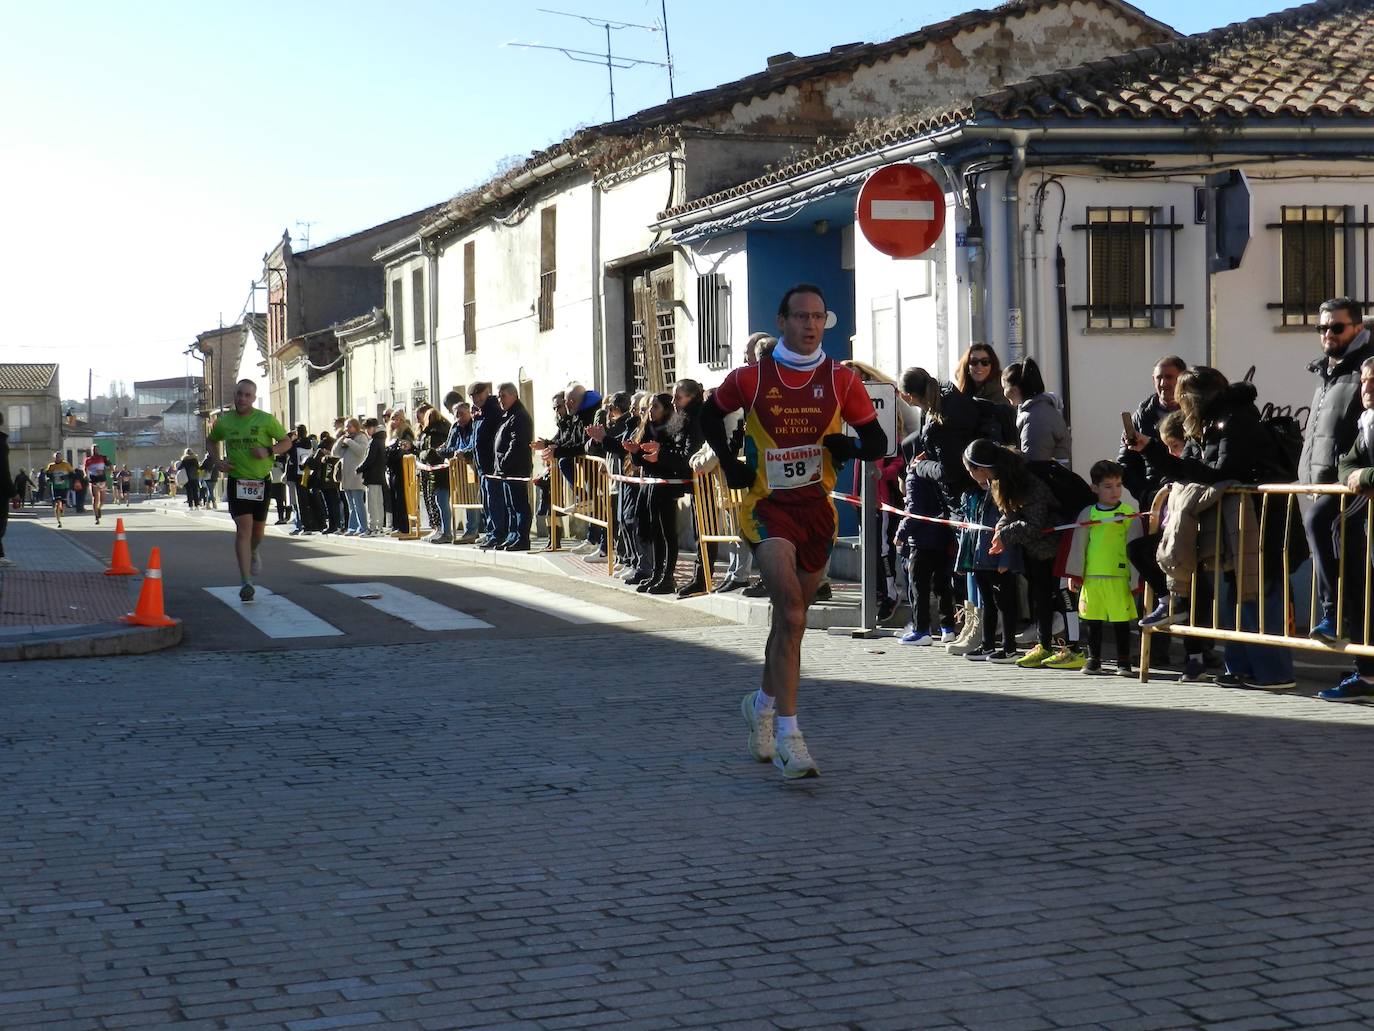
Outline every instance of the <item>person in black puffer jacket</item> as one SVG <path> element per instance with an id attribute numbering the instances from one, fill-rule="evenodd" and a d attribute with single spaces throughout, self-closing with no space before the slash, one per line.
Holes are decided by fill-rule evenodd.
<path id="1" fill-rule="evenodd" d="M 507 537 L 494 546 L 497 551 L 528 551 L 531 528 L 531 507 L 529 497 L 529 482 L 533 469 L 533 421 L 520 400 L 517 387 L 512 383 L 504 383 L 499 386 L 498 402 L 504 413 L 494 444 L 495 476 L 506 478 L 501 481 L 508 520 Z"/>
<path id="2" fill-rule="evenodd" d="M 451 426 L 437 408 L 423 407 L 419 420 L 421 429 L 417 443 L 417 461 L 422 468 L 420 474 L 423 500 L 430 523 L 431 533 L 425 540 L 430 543 L 452 543 L 449 473 L 443 451 L 447 443 Z"/>
<path id="3" fill-rule="evenodd" d="M 1159 437 L 1158 426 L 1163 418 L 1179 408 L 1175 399 L 1175 391 L 1178 378 L 1187 368 L 1186 362 L 1176 354 L 1160 358 L 1151 375 L 1156 390 L 1140 402 L 1131 418 L 1135 433 L 1147 437 Z M 1143 511 L 1150 509 L 1154 496 L 1164 483 L 1163 473 L 1148 464 L 1143 454 L 1133 450 L 1123 434 L 1120 450 L 1116 460 L 1124 469 L 1123 484 L 1135 498 L 1139 509 Z"/>
<path id="4" fill-rule="evenodd" d="M 483 548 L 494 548 L 505 540 L 509 533 L 509 520 L 502 481 L 494 479 L 495 469 L 495 440 L 504 419 L 504 412 L 490 382 L 477 380 L 468 388 L 475 424 L 474 460 L 481 478 L 481 492 L 487 533 L 476 542 Z"/>
<path id="5" fill-rule="evenodd" d="M 1030 614 L 1038 632 L 1038 643 L 1031 653 L 1041 664 L 1053 654 L 1052 628 L 1058 579 L 1053 576 L 1053 564 L 1058 545 L 1058 534 L 1050 532 L 1052 499 L 1049 489 L 1032 471 L 1021 453 L 981 438 L 970 445 L 964 454 L 972 474 L 981 486 L 987 487 L 1000 514 L 989 550 L 994 555 L 1019 550 L 1026 579 Z M 1011 653 L 1004 647 L 987 655 L 988 662 L 1016 661 L 1014 643 Z"/>
<path id="6" fill-rule="evenodd" d="M 922 368 L 910 368 L 903 373 L 900 389 L 904 400 L 920 409 L 923 415 L 920 426 L 902 441 L 903 454 L 909 460 L 918 459 L 914 472 L 939 486 L 946 516 L 960 509 L 963 495 L 975 487 L 965 467 L 963 457 L 968 444 L 983 435 L 979 410 L 968 396 L 951 384 L 941 384 Z"/>
<path id="7" fill-rule="evenodd" d="M 674 395 L 656 394 L 651 405 L 645 436 L 640 446 L 647 476 L 668 480 L 691 480 L 690 458 L 704 441 L 700 427 L 701 394 L 699 383 L 695 394 L 680 383 Z M 641 592 L 667 594 L 676 593 L 675 571 L 678 555 L 677 501 L 689 489 L 679 484 L 649 484 L 642 492 L 642 512 L 653 559 L 653 575 L 636 588 Z"/>
<path id="8" fill-rule="evenodd" d="M 415 438 L 413 430 L 403 411 L 397 410 L 391 415 L 385 451 L 386 469 L 390 492 L 393 536 L 408 535 L 410 514 L 405 490 L 404 457 L 414 451 Z"/>
<path id="9" fill-rule="evenodd" d="M 367 497 L 368 536 L 382 534 L 386 511 L 386 477 L 385 430 L 376 418 L 368 418 L 364 423 L 364 431 L 369 437 L 368 453 L 359 465 L 357 470 L 363 481 Z"/>
<path id="10" fill-rule="evenodd" d="M 913 628 L 900 639 L 903 644 L 928 646 L 940 641 L 952 641 L 955 636 L 953 581 L 953 533 L 949 526 L 920 519 L 904 518 L 898 525 L 895 536 L 901 545 L 906 562 L 907 593 Z M 918 461 L 913 458 L 908 461 L 905 481 L 904 508 L 908 514 L 948 519 L 939 483 L 921 476 L 917 470 Z M 932 593 L 937 600 L 940 622 L 932 634 L 930 603 Z"/>
<path id="11" fill-rule="evenodd" d="M 1136 436 L 1130 445 L 1174 483 L 1222 484 L 1227 482 L 1254 483 L 1267 440 L 1255 402 L 1256 390 L 1250 383 L 1229 383 L 1224 375 L 1211 367 L 1195 366 L 1179 378 L 1176 392 L 1188 441 L 1181 455 L 1175 458 L 1159 439 Z M 1225 647 L 1225 672 L 1216 678 L 1221 686 L 1256 686 L 1273 689 L 1292 684 L 1293 670 L 1291 653 L 1285 647 L 1230 642 Z M 1263 550 L 1265 577 L 1258 589 L 1265 605 L 1264 620 L 1267 633 L 1284 626 L 1283 597 L 1285 520 L 1277 518 L 1267 520 L 1265 538 L 1258 543 Z M 1223 628 L 1234 628 L 1238 589 L 1234 573 L 1226 573 L 1221 611 Z M 1256 600 L 1245 599 L 1241 607 L 1241 629 L 1254 632 L 1259 626 L 1259 609 Z M 1169 599 L 1162 600 L 1160 607 L 1141 622 L 1159 623 L 1169 610 Z M 1174 615 L 1187 613 L 1187 599 L 1174 599 Z M 1250 497 L 1241 501 L 1251 506 L 1256 527 L 1260 516 Z"/>

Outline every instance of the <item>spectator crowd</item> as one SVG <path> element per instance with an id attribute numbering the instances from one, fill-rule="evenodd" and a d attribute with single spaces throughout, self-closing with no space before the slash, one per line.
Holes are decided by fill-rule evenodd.
<path id="1" fill-rule="evenodd" d="M 1085 456 L 1086 481 L 1071 471 L 1072 440 L 1060 405 L 1031 358 L 1002 367 L 993 348 L 976 342 L 959 358 L 951 383 L 912 367 L 893 380 L 901 397 L 897 454 L 879 464 L 875 547 L 881 556 L 876 598 L 881 621 L 907 611 L 902 645 L 940 646 L 969 660 L 1096 674 L 1134 675 L 1135 628 L 1191 625 L 1203 632 L 1182 636 L 1182 680 L 1269 689 L 1293 687 L 1293 659 L 1285 646 L 1226 640 L 1218 657 L 1204 631 L 1242 629 L 1282 636 L 1288 623 L 1283 582 L 1310 554 L 1317 609 L 1309 635 L 1332 645 L 1361 639 L 1365 500 L 1374 490 L 1374 346 L 1358 302 L 1338 297 L 1320 306 L 1321 351 L 1308 368 L 1316 383 L 1305 420 L 1259 406 L 1254 385 L 1167 354 L 1153 366 L 1151 389 L 1124 417 L 1117 454 Z M 551 397 L 554 433 L 539 438 L 515 384 L 480 381 L 449 391 L 441 405 L 384 411 L 378 418 L 344 418 L 315 433 L 297 425 L 270 475 L 277 524 L 291 523 L 291 535 L 409 536 L 424 526 L 428 543 L 527 552 L 537 519 L 558 519 L 552 498 L 577 500 L 575 462 L 584 455 L 606 465 L 614 532 L 590 524 L 579 549 L 588 562 L 613 562 L 617 575 L 642 592 L 690 597 L 708 587 L 691 503 L 693 473 L 712 469 L 718 458 L 704 439 L 699 415 L 711 392 L 685 378 L 667 392 L 600 392 L 575 383 Z M 217 507 L 221 484 L 209 456 L 187 452 L 162 469 L 111 466 L 110 478 L 116 502 L 141 485 L 145 494 L 181 491 L 190 507 Z M 83 511 L 87 486 L 82 470 L 55 458 L 54 464 L 14 476 L 16 506 L 62 494 L 72 511 Z M 763 596 L 744 545 L 709 546 L 706 561 L 726 563 L 712 589 Z M 1237 485 L 1284 482 L 1346 486 L 1359 497 L 1311 493 L 1261 514 L 1255 496 L 1226 491 Z M 1355 671 L 1319 696 L 1339 702 L 1374 695 L 1374 660 L 1358 659 Z M 756 333 L 747 342 L 746 362 L 757 363 L 776 342 Z M 680 583 L 676 568 L 684 544 L 697 553 L 692 572 Z M 745 437 L 738 413 L 727 425 L 736 452 Z M 414 456 L 419 491 L 407 490 L 406 456 Z M 1140 584 L 1148 585 L 1156 602 L 1147 613 L 1140 608 Z M 868 380 L 889 379 L 882 371 L 849 362 Z M 1342 562 L 1346 579 L 1344 612 L 1336 606 Z M 452 507 L 455 489 L 471 499 L 467 507 Z M 1212 627 L 1214 585 L 1223 592 Z"/>

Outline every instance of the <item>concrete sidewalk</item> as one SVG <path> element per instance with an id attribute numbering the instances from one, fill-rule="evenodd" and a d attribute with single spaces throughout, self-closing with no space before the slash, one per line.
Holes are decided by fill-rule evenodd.
<path id="1" fill-rule="evenodd" d="M 182 640 L 182 624 L 161 628 L 138 627 L 121 622 L 120 617 L 134 609 L 142 581 L 137 576 L 104 577 L 104 564 L 53 527 L 44 526 L 26 514 L 11 515 L 5 537 L 6 554 L 14 564 L 0 569 L 0 662 L 44 658 L 70 658 L 145 653 L 173 646 Z"/>

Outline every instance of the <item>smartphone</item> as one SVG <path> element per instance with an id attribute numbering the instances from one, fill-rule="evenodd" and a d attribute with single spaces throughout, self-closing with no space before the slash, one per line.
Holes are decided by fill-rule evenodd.
<path id="1" fill-rule="evenodd" d="M 1138 432 L 1134 426 L 1130 412 L 1122 412 L 1121 417 L 1124 430 L 1125 436 L 1128 441 L 1134 441 L 1138 435 Z"/>

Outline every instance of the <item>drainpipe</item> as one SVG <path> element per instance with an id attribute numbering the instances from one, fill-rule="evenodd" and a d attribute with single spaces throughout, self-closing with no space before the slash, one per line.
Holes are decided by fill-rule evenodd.
<path id="1" fill-rule="evenodd" d="M 430 383 L 430 403 L 438 407 L 443 403 L 439 387 L 437 284 L 437 245 L 432 238 L 422 242 L 422 249 L 426 259 L 427 309 L 427 334 L 429 345 Z"/>
<path id="2" fill-rule="evenodd" d="M 1020 187 L 1024 176 L 1026 155 L 1026 135 L 1021 133 L 1013 136 L 1011 166 L 1007 174 L 1004 198 L 1008 256 L 1008 286 L 1010 301 L 1007 312 L 1007 331 L 1008 353 L 1013 361 L 1023 359 L 1026 355 L 1024 305 L 1025 289 L 1024 242 L 1021 226 Z"/>
<path id="3" fill-rule="evenodd" d="M 969 281 L 968 247 L 957 245 L 958 234 L 966 233 L 968 221 L 967 200 L 962 178 L 938 153 L 934 158 L 941 171 L 946 187 L 955 197 L 952 225 L 945 230 L 954 233 L 956 244 L 953 249 L 954 289 L 946 291 L 947 312 L 944 319 L 944 349 L 942 367 L 932 372 L 943 382 L 948 380 L 955 360 L 962 351 L 968 338 L 968 313 L 966 307 L 959 302 Z M 948 247 L 942 240 L 937 246 Z"/>
<path id="4" fill-rule="evenodd" d="M 605 394 L 605 384 L 609 383 L 609 375 L 606 365 L 606 344 L 604 336 L 603 301 L 603 274 L 601 254 L 601 218 L 602 196 L 599 183 L 594 179 L 591 184 L 591 256 L 590 265 L 591 279 L 593 370 L 595 389 Z"/>

